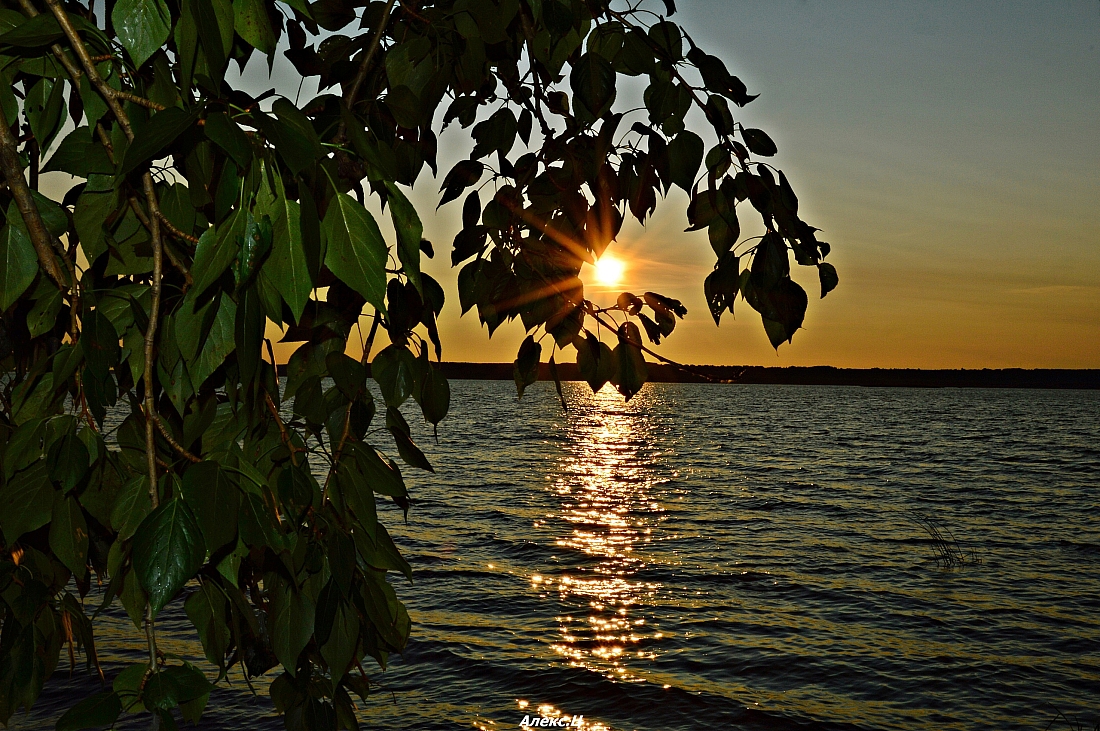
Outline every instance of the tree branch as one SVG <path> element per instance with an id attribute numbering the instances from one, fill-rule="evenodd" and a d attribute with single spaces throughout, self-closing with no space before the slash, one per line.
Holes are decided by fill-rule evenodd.
<path id="1" fill-rule="evenodd" d="M 0 165 L 42 267 L 62 292 L 67 291 L 68 285 L 62 272 L 54 258 L 52 236 L 46 228 L 32 196 L 31 191 L 24 176 L 17 149 L 18 143 L 13 134 L 4 112 L 0 108 Z"/>
<path id="2" fill-rule="evenodd" d="M 379 26 L 376 30 L 366 54 L 362 60 L 356 75 L 344 98 L 345 103 L 350 111 L 356 100 L 362 84 L 365 80 L 370 68 L 373 58 L 380 46 L 381 40 L 388 23 L 395 0 L 387 0 Z"/>
<path id="3" fill-rule="evenodd" d="M 194 464 L 203 461 L 177 442 L 164 425 L 158 414 L 153 411 L 155 425 L 165 440 L 182 456 Z"/>

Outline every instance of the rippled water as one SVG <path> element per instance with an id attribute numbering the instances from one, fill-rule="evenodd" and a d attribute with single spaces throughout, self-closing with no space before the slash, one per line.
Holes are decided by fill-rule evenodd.
<path id="1" fill-rule="evenodd" d="M 1100 712 L 1100 393 L 1076 391 L 929 390 L 650 384 L 627 405 L 612 393 L 566 383 L 567 413 L 546 384 L 538 384 L 517 405 L 510 382 L 453 382 L 452 414 L 441 426 L 436 446 L 425 430 L 420 439 L 439 473 L 410 476 L 415 503 L 405 526 L 396 507 L 384 510 L 395 538 L 415 568 L 415 584 L 397 586 L 415 622 L 408 651 L 375 677 L 386 687 L 360 714 L 367 726 L 401 729 L 518 728 L 524 714 L 583 714 L 587 729 L 698 729 L 737 724 L 748 728 L 1043 729 L 1059 710 L 1095 723 Z M 232 688 L 217 692 L 202 725 L 207 728 L 281 729 L 265 695 L 253 699 L 235 671 Z M 61 709 L 95 685 L 80 670 L 71 681 L 60 670 L 31 716 L 12 719 L 14 728 L 50 728 Z M 100 648 L 110 671 L 142 657 L 137 636 L 118 613 L 100 621 Z M 914 513 L 940 520 L 981 563 L 942 569 Z M 159 623 L 167 651 L 202 657 L 181 613 Z"/>

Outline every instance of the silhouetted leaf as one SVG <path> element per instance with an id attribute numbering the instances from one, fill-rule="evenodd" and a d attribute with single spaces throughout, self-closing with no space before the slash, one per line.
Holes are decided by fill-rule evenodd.
<path id="1" fill-rule="evenodd" d="M 752 128 L 744 128 L 742 131 L 742 136 L 748 149 L 755 154 L 763 156 L 774 156 L 777 152 L 777 148 L 775 144 L 767 134 L 761 130 Z"/>
<path id="2" fill-rule="evenodd" d="M 838 275 L 834 266 L 828 263 L 822 263 L 818 264 L 819 276 L 821 288 L 821 297 L 823 298 L 838 285 L 839 279 Z"/>
<path id="3" fill-rule="evenodd" d="M 528 335 L 521 344 L 514 365 L 513 374 L 517 389 L 518 398 L 522 398 L 525 388 L 536 382 L 538 377 L 538 371 L 542 347 L 532 336 Z"/>
<path id="4" fill-rule="evenodd" d="M 616 73 L 610 62 L 601 56 L 593 53 L 585 53 L 574 65 L 570 75 L 570 83 L 576 99 L 582 103 L 595 120 L 610 110 L 616 96 Z"/>
<path id="5" fill-rule="evenodd" d="M 618 328 L 618 344 L 613 351 L 618 367 L 611 381 L 627 401 L 640 390 L 648 378 L 647 367 L 641 349 L 641 335 L 636 325 L 630 322 L 625 322 Z"/>
<path id="6" fill-rule="evenodd" d="M 671 181 L 686 192 L 690 193 L 703 158 L 704 150 L 704 143 L 699 136 L 688 130 L 683 130 L 668 144 L 668 153 Z"/>

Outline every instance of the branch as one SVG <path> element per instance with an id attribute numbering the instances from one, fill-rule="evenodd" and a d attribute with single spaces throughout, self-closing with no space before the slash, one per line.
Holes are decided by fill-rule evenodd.
<path id="1" fill-rule="evenodd" d="M 275 420 L 280 431 L 282 440 L 290 452 L 290 458 L 293 465 L 298 467 L 297 453 L 299 450 L 297 446 L 293 444 L 292 440 L 270 394 L 265 389 L 264 394 L 266 403 Z"/>
<path id="2" fill-rule="evenodd" d="M 11 131 L 7 118 L 0 108 L 0 166 L 24 222 L 40 263 L 42 267 L 62 292 L 67 291 L 68 286 L 60 268 L 54 258 L 52 243 L 52 236 L 45 227 L 22 170 L 17 149 L 18 143 Z"/>
<path id="3" fill-rule="evenodd" d="M 112 89 L 111 91 L 112 95 L 119 99 L 132 102 L 141 106 L 159 111 L 164 110 L 164 106 L 160 104 L 144 98 L 130 92 L 115 90 L 111 87 L 107 87 Z"/>
<path id="4" fill-rule="evenodd" d="M 47 0 L 47 5 L 58 21 L 59 25 L 72 46 L 79 59 L 89 80 L 104 99 L 129 141 L 133 140 L 134 134 L 129 120 L 116 96 L 116 91 L 108 85 L 99 73 L 91 56 L 59 0 Z"/>
<path id="5" fill-rule="evenodd" d="M 635 342 L 627 338 L 623 338 L 627 343 L 650 355 L 664 364 L 670 365 L 681 371 L 703 379 L 708 382 L 715 383 L 731 383 L 736 381 L 730 380 L 718 379 L 660 355 L 640 342 Z M 590 311 L 588 314 L 604 327 L 613 332 L 618 333 L 619 327 L 609 324 L 596 313 Z"/>
<path id="6" fill-rule="evenodd" d="M 380 23 L 373 36 L 366 53 L 361 61 L 355 77 L 344 97 L 344 103 L 350 112 L 355 103 L 362 85 L 369 71 L 373 58 L 381 44 L 381 40 L 388 23 L 395 0 L 387 0 Z M 342 119 L 333 140 L 338 144 L 344 139 L 346 132 L 346 125 Z"/>
<path id="7" fill-rule="evenodd" d="M 154 413 L 154 422 L 158 430 L 167 442 L 182 456 L 194 464 L 203 461 L 177 442 L 164 425 L 158 414 Z"/>
<path id="8" fill-rule="evenodd" d="M 164 251 L 170 261 L 183 275 L 189 288 L 193 283 L 193 278 L 187 266 L 176 256 L 171 247 L 165 246 Z M 141 209 L 135 195 L 130 195 L 129 204 L 141 224 L 152 233 L 152 228 L 150 220 Z M 169 233 L 177 232 L 181 238 L 187 236 L 170 224 L 166 216 L 158 210 L 157 215 Z"/>
<path id="9" fill-rule="evenodd" d="M 168 232 L 177 238 L 188 242 L 194 245 L 198 243 L 199 239 L 192 235 L 185 233 L 174 225 L 162 212 L 157 212 L 162 224 Z"/>
<path id="10" fill-rule="evenodd" d="M 356 100 L 362 84 L 365 80 L 375 54 L 380 46 L 381 40 L 388 23 L 395 0 L 387 0 L 379 26 L 376 30 L 366 54 L 362 60 L 356 75 L 344 98 L 345 103 L 350 110 Z"/>

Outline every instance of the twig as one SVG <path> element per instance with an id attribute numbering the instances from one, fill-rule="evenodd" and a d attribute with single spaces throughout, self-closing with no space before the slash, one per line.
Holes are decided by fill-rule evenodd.
<path id="1" fill-rule="evenodd" d="M 293 444 L 292 440 L 270 394 L 265 389 L 264 394 L 266 403 L 276 422 L 281 434 L 282 441 L 286 446 L 290 453 L 290 458 L 293 465 L 298 467 L 297 453 L 299 450 L 297 446 Z"/>
<path id="2" fill-rule="evenodd" d="M 361 87 L 369 71 L 373 58 L 381 44 L 381 40 L 388 23 L 395 0 L 387 0 L 379 25 L 372 38 L 369 47 L 360 64 L 355 77 L 344 96 L 344 103 L 350 113 L 357 99 Z M 333 139 L 337 144 L 342 142 L 346 133 L 346 124 L 342 119 L 338 126 L 336 134 Z"/>
<path id="3" fill-rule="evenodd" d="M 162 224 L 168 232 L 178 239 L 184 240 L 192 244 L 197 244 L 199 240 L 198 237 L 185 233 L 174 225 L 162 212 L 158 212 Z"/>
<path id="4" fill-rule="evenodd" d="M 130 92 L 115 90 L 112 87 L 112 93 L 116 98 L 131 102 L 155 110 L 160 111 L 166 109 L 163 105 L 144 98 Z"/>
<path id="5" fill-rule="evenodd" d="M 154 413 L 154 421 L 158 430 L 167 442 L 182 456 L 193 463 L 200 463 L 202 460 L 177 442 L 164 425 L 158 414 Z"/>
<path id="6" fill-rule="evenodd" d="M 52 237 L 44 224 L 22 171 L 17 148 L 18 143 L 11 131 L 9 123 L 2 109 L 0 109 L 0 164 L 12 195 L 25 224 L 40 263 L 46 272 L 62 292 L 66 292 L 68 288 L 63 274 L 53 257 Z"/>

